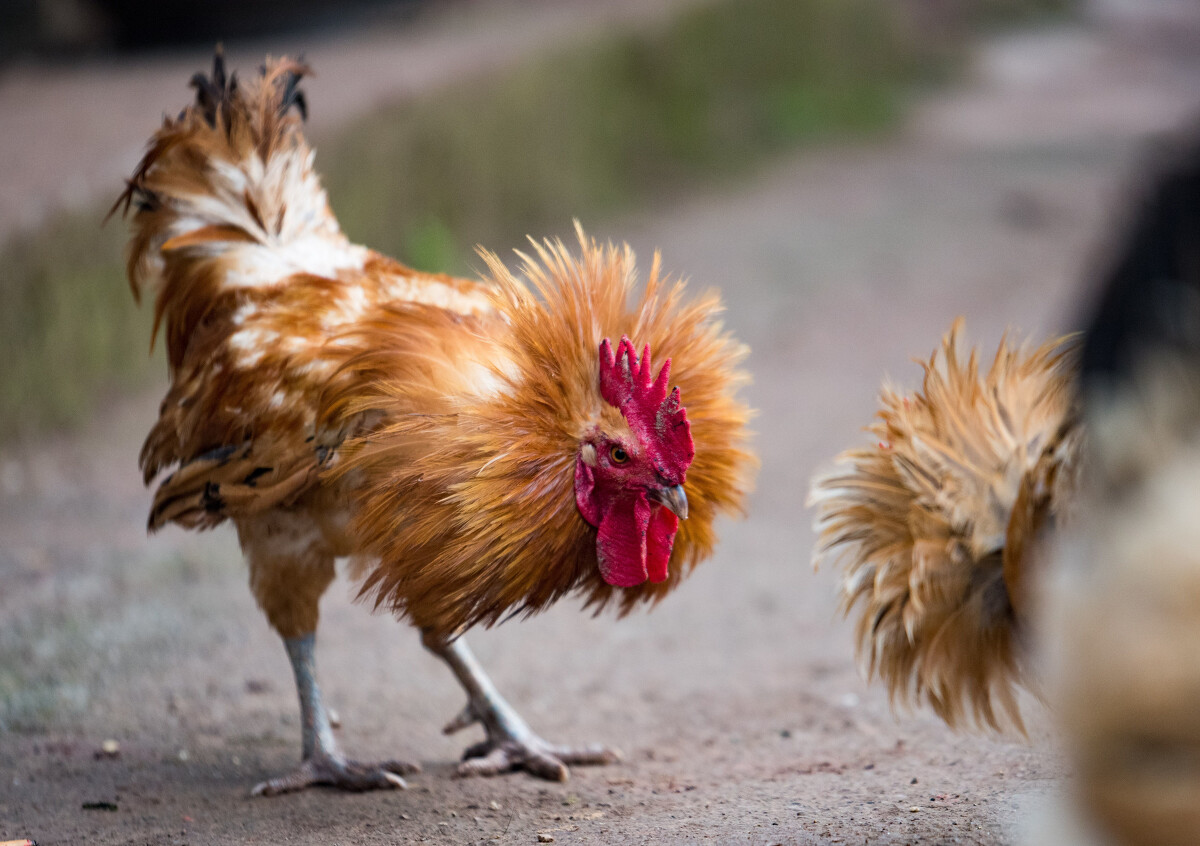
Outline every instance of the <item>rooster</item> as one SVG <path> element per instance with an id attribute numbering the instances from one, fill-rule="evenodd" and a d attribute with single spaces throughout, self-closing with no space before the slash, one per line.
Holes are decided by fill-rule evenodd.
<path id="1" fill-rule="evenodd" d="M 722 329 L 715 292 L 692 298 L 654 262 L 640 291 L 632 251 L 579 237 L 577 254 L 558 241 L 536 244 L 517 273 L 483 250 L 489 278 L 474 281 L 422 273 L 347 240 L 330 211 L 299 123 L 307 107 L 298 83 L 307 68 L 291 59 L 271 61 L 248 86 L 227 75 L 219 52 L 211 76 L 195 75 L 196 101 L 160 128 L 114 209 L 134 210 L 127 271 L 135 295 L 155 294 L 155 333 L 164 335 L 171 383 L 140 457 L 147 484 L 161 476 L 148 519 L 151 532 L 171 523 L 195 530 L 232 522 L 249 567 L 251 591 L 285 646 L 294 671 L 302 719 L 302 760 L 298 770 L 256 785 L 254 794 L 276 794 L 320 783 L 355 790 L 400 786 L 413 765 L 400 761 L 365 764 L 346 759 L 335 740 L 314 672 L 318 600 L 334 578 L 335 558 L 349 557 L 364 598 L 419 627 L 424 645 L 448 664 L 467 693 L 467 705 L 446 731 L 480 723 L 487 739 L 466 750 L 459 774 L 488 775 L 518 769 L 549 779 L 567 779 L 568 765 L 608 763 L 619 755 L 602 745 L 568 749 L 540 739 L 499 694 L 465 645 L 464 630 L 534 613 L 571 593 L 597 611 L 610 605 L 622 613 L 660 600 L 715 548 L 714 517 L 741 511 L 755 462 L 748 445 L 748 409 L 739 397 L 746 349 Z"/>
<path id="2" fill-rule="evenodd" d="M 1055 338 L 1034 349 L 1002 340 L 990 366 L 982 368 L 977 351 L 961 356 L 962 323 L 959 319 L 924 366 L 923 388 L 913 394 L 884 387 L 878 419 L 869 429 L 876 445 L 852 449 L 839 456 L 837 469 L 813 479 L 809 503 L 817 508 L 815 564 L 831 558 L 843 562 L 842 596 L 846 613 L 857 612 L 856 633 L 859 656 L 868 673 L 885 681 L 893 704 L 927 703 L 951 727 L 973 724 L 998 730 L 1023 727 L 1017 691 L 1032 682 L 1022 642 L 1030 625 L 1030 582 L 1038 557 L 1035 539 L 1067 513 L 1076 483 L 1081 432 L 1076 407 L 1077 338 Z"/>

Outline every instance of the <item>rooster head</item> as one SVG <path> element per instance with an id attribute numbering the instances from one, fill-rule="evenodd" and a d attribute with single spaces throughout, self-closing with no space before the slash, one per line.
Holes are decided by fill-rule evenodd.
<path id="1" fill-rule="evenodd" d="M 621 412 L 625 425 L 618 431 L 607 430 L 603 423 L 593 424 L 581 438 L 575 469 L 575 492 L 578 509 L 586 521 L 597 528 L 597 553 L 600 572 L 606 583 L 618 587 L 632 587 L 648 580 L 659 583 L 668 577 L 668 565 L 679 519 L 687 518 L 688 504 L 684 488 L 685 474 L 694 456 L 694 443 L 677 387 L 668 394 L 670 359 L 664 362 L 656 378 L 652 375 L 650 347 L 646 344 L 640 358 L 630 340 L 623 336 L 615 352 L 607 337 L 599 346 L 599 390 L 604 401 Z"/>

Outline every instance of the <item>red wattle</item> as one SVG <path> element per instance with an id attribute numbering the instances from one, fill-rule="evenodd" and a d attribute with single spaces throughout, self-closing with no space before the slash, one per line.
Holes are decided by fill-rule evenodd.
<path id="1" fill-rule="evenodd" d="M 664 581 L 668 575 L 668 566 L 673 546 L 673 542 L 678 526 L 678 517 L 667 508 L 660 506 L 653 506 L 647 538 L 647 572 L 649 581 L 656 583 Z"/>
<path id="2" fill-rule="evenodd" d="M 604 513 L 600 521 L 597 539 L 597 553 L 600 573 L 608 584 L 618 587 L 632 587 L 649 580 L 656 583 L 664 581 L 668 575 L 669 563 L 679 519 L 667 508 L 650 504 L 644 493 L 614 501 Z"/>
<path id="3" fill-rule="evenodd" d="M 608 584 L 618 587 L 630 587 L 643 583 L 647 578 L 647 532 L 651 514 L 651 506 L 642 492 L 634 497 L 624 497 L 612 503 L 601 518 L 597 540 L 597 553 L 600 573 Z"/>

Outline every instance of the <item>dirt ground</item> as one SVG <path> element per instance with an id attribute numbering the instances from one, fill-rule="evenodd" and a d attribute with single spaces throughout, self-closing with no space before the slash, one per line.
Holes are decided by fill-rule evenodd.
<path id="1" fill-rule="evenodd" d="M 416 758 L 425 766 L 407 791 L 354 795 L 318 790 L 271 799 L 249 799 L 249 786 L 295 763 L 299 728 L 290 670 L 278 641 L 254 606 L 231 532 L 197 536 L 171 530 L 148 540 L 141 533 L 148 500 L 135 468 L 139 443 L 154 414 L 157 397 L 117 403 L 84 432 L 0 457 L 0 663 L 0 690 L 16 689 L 0 724 L 0 839 L 29 836 L 44 844 L 214 844 L 537 843 L 543 834 L 558 843 L 935 844 L 1030 843 L 1027 824 L 1066 783 L 1048 719 L 1033 705 L 1031 742 L 953 735 L 926 712 L 893 716 L 881 691 L 865 686 L 854 666 L 849 628 L 837 615 L 834 576 L 809 568 L 812 535 L 803 502 L 810 473 L 861 435 L 883 374 L 912 385 L 918 372 L 910 357 L 927 354 L 956 314 L 967 314 L 972 336 L 992 345 L 1010 325 L 1037 337 L 1075 324 L 1083 269 L 1105 232 L 1142 140 L 1188 115 L 1200 93 L 1200 10 L 1189 2 L 1106 0 L 1080 24 L 1001 37 L 984 44 L 966 84 L 921 103 L 903 133 L 884 142 L 813 152 L 773 164 L 746 183 L 591 227 L 600 236 L 629 239 L 647 262 L 654 247 L 698 285 L 720 285 L 729 301 L 728 323 L 751 345 L 762 469 L 748 520 L 725 525 L 719 554 L 656 611 L 620 621 L 588 618 L 567 602 L 539 618 L 470 637 L 498 685 L 540 733 L 554 741 L 608 741 L 625 749 L 624 764 L 576 770 L 562 786 L 522 776 L 456 780 L 452 766 L 468 738 L 438 732 L 463 703 L 454 679 L 421 648 L 412 629 L 356 605 L 343 581 L 324 600 L 317 667 L 350 755 Z M 95 754 L 110 737 L 121 744 L 115 759 Z"/>

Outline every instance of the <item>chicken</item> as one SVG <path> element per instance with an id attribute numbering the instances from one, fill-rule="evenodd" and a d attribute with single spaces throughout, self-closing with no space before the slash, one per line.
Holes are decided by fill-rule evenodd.
<path id="1" fill-rule="evenodd" d="M 814 561 L 841 560 L 843 608 L 856 614 L 857 652 L 869 675 L 882 678 L 894 704 L 928 704 L 948 725 L 1024 730 L 1017 691 L 1032 682 L 1022 643 L 1029 625 L 1031 571 L 1037 569 L 1037 536 L 1064 516 L 1076 483 L 1080 434 L 1075 397 L 1077 341 L 1070 337 L 1054 339 L 1033 350 L 1003 340 L 985 373 L 974 350 L 963 360 L 959 352 L 962 330 L 960 318 L 925 365 L 923 389 L 910 394 L 885 386 L 877 421 L 868 429 L 878 444 L 843 452 L 836 469 L 813 480 L 809 503 L 816 506 Z"/>
<path id="2" fill-rule="evenodd" d="M 397 786 L 414 767 L 403 761 L 363 764 L 346 759 L 334 739 L 314 670 L 318 600 L 334 578 L 334 559 L 349 557 L 364 598 L 419 627 L 425 645 L 448 664 L 467 693 L 467 705 L 446 731 L 480 723 L 487 737 L 467 751 L 458 771 L 465 776 L 523 769 L 542 778 L 566 779 L 569 764 L 608 763 L 618 755 L 606 747 L 565 748 L 540 739 L 497 692 L 466 646 L 464 630 L 538 612 L 565 595 L 578 595 L 595 611 L 612 606 L 622 614 L 662 599 L 714 548 L 716 515 L 740 513 L 754 467 L 747 428 L 749 410 L 739 396 L 746 349 L 721 327 L 719 295 L 686 296 L 683 283 L 663 275 L 657 258 L 640 290 L 631 250 L 595 244 L 580 231 L 577 254 L 558 242 L 536 243 L 517 274 L 484 250 L 488 279 L 473 281 L 422 273 L 347 240 L 331 213 L 299 124 L 306 105 L 297 84 L 307 68 L 289 59 L 271 61 L 249 86 L 227 75 L 219 53 L 211 77 L 195 76 L 196 101 L 158 131 L 115 208 L 135 209 L 127 270 L 134 293 L 155 295 L 155 329 L 165 335 L 171 385 L 140 455 L 147 484 L 162 474 L 148 519 L 151 532 L 171 523 L 200 530 L 231 521 L 249 566 L 251 591 L 285 646 L 294 671 L 302 716 L 302 763 L 296 771 L 258 784 L 254 793 L 273 794 L 323 783 L 353 790 Z"/>
<path id="3" fill-rule="evenodd" d="M 1068 829 L 1039 832 L 1035 842 L 1062 842 L 1065 835 L 1095 843 L 1164 846 L 1195 845 L 1200 827 L 1200 358 L 1200 129 L 1181 134 L 1117 237 L 1099 276 L 1100 295 L 1082 337 L 1059 338 L 1027 354 L 1003 343 L 988 374 L 980 373 L 973 353 L 963 365 L 957 351 L 961 324 L 956 324 L 926 367 L 924 390 L 910 397 L 885 388 L 879 420 L 871 428 L 879 446 L 846 451 L 840 469 L 813 480 L 820 542 L 814 558 L 844 561 L 844 607 L 858 610 L 859 651 L 869 671 L 884 678 L 895 702 L 927 702 L 950 726 L 1023 727 L 1015 690 L 1023 684 L 1048 702 L 1073 764 L 1076 810 L 1050 820 Z"/>
<path id="4" fill-rule="evenodd" d="M 1081 358 L 1081 407 L 1088 435 L 1077 513 L 1057 545 L 1041 626 L 1048 692 L 1077 774 L 1073 788 L 1085 818 L 1104 833 L 1104 842 L 1164 846 L 1195 844 L 1200 836 L 1200 482 L 1200 172 L 1200 134 L 1194 126 L 1158 151 L 1165 157 L 1147 166 L 1148 178 L 1097 277 L 1099 296 L 1085 332 Z"/>

